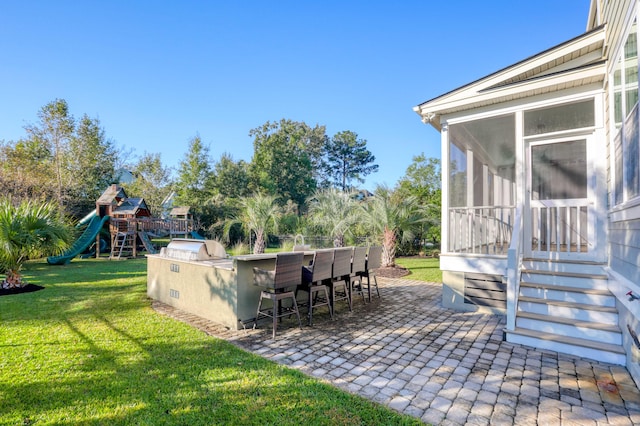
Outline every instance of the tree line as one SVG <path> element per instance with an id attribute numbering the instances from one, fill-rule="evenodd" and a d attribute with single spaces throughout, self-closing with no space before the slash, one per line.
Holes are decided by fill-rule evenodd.
<path id="1" fill-rule="evenodd" d="M 78 120 L 72 115 L 66 100 L 56 99 L 39 109 L 37 122 L 25 126 L 25 135 L 19 141 L 0 141 L 0 182 L 6 195 L 16 203 L 25 200 L 54 201 L 67 216 L 79 218 L 95 207 L 95 201 L 109 184 L 117 183 L 122 170 L 129 170 L 135 178 L 131 183 L 121 183 L 129 195 L 144 198 L 154 215 L 160 216 L 162 202 L 168 194 L 175 192 L 174 205 L 189 205 L 196 218 L 198 228 L 210 238 L 227 238 L 229 242 L 256 240 L 257 227 L 247 225 L 253 202 L 267 200 L 274 210 L 271 223 L 279 225 L 262 229 L 267 244 L 269 233 L 319 235 L 331 236 L 335 245 L 350 243 L 354 238 L 371 235 L 372 228 L 365 226 L 364 211 L 373 222 L 373 204 L 380 204 L 376 223 L 388 226 L 395 213 L 400 227 L 391 231 L 403 241 L 428 239 L 437 243 L 439 236 L 440 175 L 439 160 L 418 154 L 394 188 L 378 187 L 372 194 L 358 188 L 366 176 L 378 170 L 375 157 L 367 148 L 367 141 L 348 129 L 329 137 L 324 126 L 284 119 L 266 123 L 249 131 L 254 149 L 251 161 L 235 160 L 231 153 L 224 152 L 217 161 L 211 157 L 210 147 L 197 134 L 190 139 L 185 153 L 176 170 L 166 167 L 159 153 L 147 153 L 134 157 L 130 151 L 108 138 L 98 118 L 91 118 L 85 114 Z M 382 240 L 385 230 L 383 225 L 378 236 Z M 398 219 L 403 214 L 405 223 Z"/>

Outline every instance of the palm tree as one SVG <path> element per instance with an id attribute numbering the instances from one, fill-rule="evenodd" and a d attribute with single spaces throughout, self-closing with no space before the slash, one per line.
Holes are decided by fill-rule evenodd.
<path id="1" fill-rule="evenodd" d="M 227 220 L 224 227 L 224 235 L 227 242 L 229 238 L 229 233 L 232 226 L 239 223 L 250 234 L 255 232 L 255 239 L 253 253 L 258 254 L 264 253 L 266 244 L 265 237 L 269 231 L 277 232 L 279 218 L 280 216 L 280 209 L 276 202 L 277 197 L 269 195 L 256 194 L 256 195 L 241 199 L 239 203 L 240 207 L 240 213 L 237 217 Z"/>
<path id="2" fill-rule="evenodd" d="M 385 186 L 378 186 L 373 197 L 368 200 L 365 218 L 365 222 L 370 231 L 380 240 L 383 248 L 382 267 L 395 266 L 396 249 L 399 240 L 403 242 L 411 241 L 415 236 L 415 231 L 425 219 L 423 210 L 414 196 L 401 196 Z"/>
<path id="3" fill-rule="evenodd" d="M 337 189 L 331 188 L 324 190 L 319 190 L 309 199 L 309 214 L 311 223 L 333 238 L 334 247 L 343 247 L 345 236 L 355 224 L 357 224 L 362 216 L 362 208 L 354 199 L 351 193 L 341 191 Z"/>
<path id="4" fill-rule="evenodd" d="M 25 200 L 15 206 L 9 198 L 0 199 L 0 272 L 6 273 L 6 279 L 2 284 L 2 288 L 16 288 L 25 286 L 26 282 L 22 281 L 21 268 L 25 260 L 58 254 L 67 247 L 71 237 L 71 232 L 55 204 L 51 203 L 39 203 Z"/>

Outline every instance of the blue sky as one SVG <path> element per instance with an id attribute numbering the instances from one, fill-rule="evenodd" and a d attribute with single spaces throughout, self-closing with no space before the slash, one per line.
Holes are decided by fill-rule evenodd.
<path id="1" fill-rule="evenodd" d="M 0 6 L 0 140 L 11 141 L 25 136 L 24 125 L 36 122 L 39 108 L 58 97 L 66 100 L 76 118 L 85 113 L 100 120 L 108 138 L 140 155 L 146 152 L 160 153 L 165 164 L 176 167 L 186 152 L 189 139 L 199 133 L 215 160 L 228 151 L 234 159 L 250 161 L 254 148 L 248 131 L 265 123 L 283 118 L 326 126 L 329 136 L 347 129 L 367 140 L 380 171 L 367 177 L 365 187 L 372 189 L 378 182 L 394 186 L 414 156 L 423 152 L 428 157 L 440 157 L 439 133 L 422 123 L 412 107 L 585 32 L 589 0 L 395 1 L 224 1 L 4 1 Z"/>

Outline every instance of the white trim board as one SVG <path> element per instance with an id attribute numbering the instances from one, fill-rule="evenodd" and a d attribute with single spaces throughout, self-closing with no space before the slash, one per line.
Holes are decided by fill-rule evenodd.
<path id="1" fill-rule="evenodd" d="M 476 255 L 478 256 L 468 256 L 457 254 L 440 254 L 440 269 L 445 271 L 486 274 L 497 275 L 505 275 L 507 266 L 507 261 L 506 257 L 499 257 Z"/>

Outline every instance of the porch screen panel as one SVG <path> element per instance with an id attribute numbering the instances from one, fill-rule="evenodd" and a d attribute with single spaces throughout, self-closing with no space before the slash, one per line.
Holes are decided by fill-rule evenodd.
<path id="1" fill-rule="evenodd" d="M 587 198 L 587 185 L 586 140 L 532 146 L 531 150 L 532 154 L 532 200 L 541 200 Z"/>
<path id="2" fill-rule="evenodd" d="M 534 251 L 577 252 L 587 251 L 588 212 L 585 204 L 587 196 L 587 156 L 585 139 L 566 142 L 531 146 L 531 213 L 532 247 Z"/>
<path id="3" fill-rule="evenodd" d="M 515 113 L 460 123 L 450 124 L 449 129 L 449 212 L 447 216 L 449 233 L 449 252 L 485 254 L 505 254 L 511 238 L 514 214 L 513 200 L 515 199 Z"/>
<path id="4" fill-rule="evenodd" d="M 452 207 L 462 207 L 467 205 L 466 195 L 467 179 L 467 162 L 466 151 L 461 150 L 456 144 L 450 142 L 449 159 L 449 205 Z"/>
<path id="5" fill-rule="evenodd" d="M 467 159 L 466 150 L 463 150 L 454 143 L 450 141 L 449 158 L 449 206 L 450 206 L 448 218 L 449 224 L 449 251 L 454 252 L 458 252 L 464 250 L 471 244 L 467 239 L 469 235 L 468 230 L 468 217 L 466 209 L 467 201 Z"/>
<path id="6" fill-rule="evenodd" d="M 583 101 L 533 110 L 524 111 L 524 136 L 530 136 L 580 128 L 591 127 L 595 125 L 595 109 L 593 99 Z"/>

